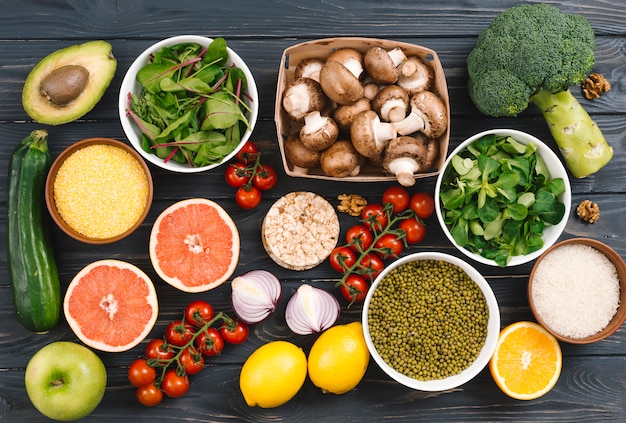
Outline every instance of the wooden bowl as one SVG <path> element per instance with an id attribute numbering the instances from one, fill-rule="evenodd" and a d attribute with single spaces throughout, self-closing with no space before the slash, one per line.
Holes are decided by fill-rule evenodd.
<path id="1" fill-rule="evenodd" d="M 75 143 L 62 152 L 53 163 L 47 176 L 45 188 L 45 199 L 48 210 L 52 218 L 61 230 L 71 237 L 79 241 L 90 244 L 106 244 L 118 241 L 126 237 L 135 231 L 144 220 L 148 213 L 152 202 L 153 194 L 153 184 L 151 174 L 148 167 L 140 155 L 130 146 L 120 141 L 106 138 L 89 138 Z M 72 225 L 68 224 L 57 207 L 58 198 L 55 197 L 55 183 L 59 170 L 69 157 L 80 150 L 96 145 L 104 145 L 116 147 L 124 152 L 128 153 L 136 161 L 146 178 L 147 186 L 145 205 L 142 212 L 139 205 L 134 214 L 138 215 L 130 227 L 122 231 L 108 234 L 104 236 L 95 236 L 77 228 L 78 225 Z M 80 195 L 81 192 L 87 193 L 94 189 L 94 185 L 107 179 L 103 173 L 99 173 L 102 177 L 95 181 L 91 180 L 74 184 L 72 188 Z M 117 203 L 111 203 L 109 210 L 114 210 L 118 217 L 123 211 L 122 207 L 129 207 L 125 204 Z M 101 203 L 93 205 L 90 201 L 89 206 L 94 212 L 94 216 L 96 210 L 105 210 Z M 117 197 L 104 195 L 98 199 L 110 202 Z M 113 228 L 114 218 L 108 221 L 105 216 L 103 222 Z M 110 186 L 111 191 L 117 187 Z M 129 178 L 126 173 L 123 178 Z M 101 220 L 103 215 L 98 215 Z M 85 194 L 84 198 L 89 198 Z"/>
<path id="2" fill-rule="evenodd" d="M 617 252 L 607 245 L 594 239 L 586 238 L 573 238 L 557 243 L 545 251 L 539 258 L 534 265 L 529 278 L 528 289 L 528 298 L 530 307 L 537 321 L 541 325 L 558 339 L 571 344 L 588 344 L 600 341 L 608 337 L 614 333 L 619 329 L 626 319 L 626 265 L 623 259 Z M 606 256 L 615 266 L 619 280 L 620 289 L 619 296 L 619 305 L 614 315 L 607 325 L 601 330 L 589 336 L 583 337 L 575 337 L 565 336 L 551 328 L 544 319 L 542 319 L 537 310 L 537 306 L 533 296 L 533 283 L 538 267 L 548 254 L 561 247 L 575 244 L 590 246 Z M 590 269 L 589 278 L 595 277 Z M 572 262 L 577 259 L 573 256 Z"/>

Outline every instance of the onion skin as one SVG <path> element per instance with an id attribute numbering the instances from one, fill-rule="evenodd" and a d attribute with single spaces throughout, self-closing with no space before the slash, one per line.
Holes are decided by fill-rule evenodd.
<path id="1" fill-rule="evenodd" d="M 238 318 L 245 323 L 250 324 L 255 324 L 264 320 L 274 312 L 280 300 L 282 293 L 282 286 L 279 280 L 270 272 L 263 270 L 254 270 L 237 277 L 231 283 L 232 292 L 231 296 L 233 308 Z"/>
<path id="2" fill-rule="evenodd" d="M 328 292 L 310 285 L 302 284 L 290 299 L 286 307 L 285 316 L 288 327 L 295 333 L 301 335 L 307 335 L 315 333 L 319 333 L 332 326 L 338 320 L 340 313 L 340 305 L 337 299 Z"/>

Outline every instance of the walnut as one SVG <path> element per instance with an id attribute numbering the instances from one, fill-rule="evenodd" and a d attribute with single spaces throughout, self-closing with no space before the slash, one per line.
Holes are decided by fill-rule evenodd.
<path id="1" fill-rule="evenodd" d="M 600 95 L 610 90 L 611 86 L 609 82 L 602 74 L 596 73 L 591 73 L 587 78 L 582 84 L 582 91 L 585 97 L 590 100 L 601 97 Z"/>
<path id="2" fill-rule="evenodd" d="M 359 216 L 364 208 L 367 206 L 367 200 L 359 194 L 340 194 L 337 198 L 342 202 L 336 207 L 339 212 L 347 213 L 353 216 Z"/>
<path id="3" fill-rule="evenodd" d="M 589 200 L 583 200 L 578 206 L 576 210 L 578 216 L 583 220 L 589 223 L 593 223 L 597 221 L 600 216 L 600 212 L 599 208 L 597 204 Z"/>

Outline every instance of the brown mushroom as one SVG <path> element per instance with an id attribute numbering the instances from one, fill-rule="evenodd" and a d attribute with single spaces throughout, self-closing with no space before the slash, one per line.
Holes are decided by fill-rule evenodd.
<path id="1" fill-rule="evenodd" d="M 354 103 L 350 105 L 341 105 L 336 108 L 333 113 L 333 119 L 337 124 L 340 130 L 345 132 L 349 132 L 350 128 L 355 116 L 362 111 L 371 110 L 371 104 L 369 99 L 365 97 L 362 97 Z"/>
<path id="2" fill-rule="evenodd" d="M 283 93 L 282 104 L 285 111 L 291 119 L 297 122 L 303 122 L 306 115 L 314 111 L 321 111 L 326 106 L 326 98 L 320 84 L 316 81 L 310 78 L 303 77 L 295 80 L 286 87 Z"/>
<path id="3" fill-rule="evenodd" d="M 397 85 L 388 85 L 379 91 L 372 101 L 372 108 L 379 115 L 382 120 L 389 122 L 395 122 L 403 120 L 405 118 L 409 108 L 409 95 L 404 89 Z"/>
<path id="4" fill-rule="evenodd" d="M 419 57 L 415 56 L 411 56 L 398 67 L 399 73 L 397 84 L 404 88 L 410 95 L 423 91 L 429 90 L 431 88 L 434 76 L 431 66 Z"/>
<path id="5" fill-rule="evenodd" d="M 389 51 L 388 51 L 381 47 L 376 46 L 369 49 L 364 56 L 364 66 L 367 72 L 373 80 L 379 84 L 384 85 L 394 84 L 398 80 L 399 74 L 398 66 L 407 58 L 403 51 L 399 48 L 395 48 Z"/>
<path id="6" fill-rule="evenodd" d="M 298 136 L 292 135 L 283 143 L 283 147 L 287 163 L 293 166 L 293 172 L 307 174 L 309 170 L 320 166 L 321 152 L 311 150 L 305 147 Z"/>
<path id="7" fill-rule="evenodd" d="M 356 176 L 360 171 L 361 162 L 362 158 L 349 140 L 341 139 L 336 141 L 327 149 L 321 153 L 321 165 L 322 169 L 326 175 L 340 178 L 350 176 Z"/>
<path id="8" fill-rule="evenodd" d="M 363 97 L 364 89 L 359 79 L 345 66 L 337 61 L 327 60 L 320 71 L 320 84 L 327 97 L 341 105 L 352 104 Z"/>
<path id="9" fill-rule="evenodd" d="M 422 134 L 418 133 L 414 137 L 408 136 L 402 136 L 395 138 L 389 142 L 385 150 L 383 162 L 383 167 L 386 172 L 393 174 L 401 185 L 406 186 L 411 186 L 415 184 L 415 179 L 414 174 L 425 171 L 425 166 L 428 152 L 427 145 L 428 139 Z"/>
<path id="10" fill-rule="evenodd" d="M 423 133 L 429 138 L 439 138 L 446 130 L 448 125 L 448 121 L 446 108 L 443 102 L 437 95 L 430 91 L 426 91 L 415 94 L 411 97 L 410 104 L 411 110 L 408 116 L 398 122 L 393 123 L 399 135 L 409 135 L 418 131 Z"/>
<path id="11" fill-rule="evenodd" d="M 351 139 L 355 149 L 362 155 L 366 157 L 374 157 L 380 155 L 389 141 L 397 136 L 393 124 L 381 121 L 377 113 L 372 110 L 359 113 L 355 118 L 350 128 Z"/>
<path id="12" fill-rule="evenodd" d="M 303 77 L 307 77 L 319 82 L 319 73 L 324 63 L 324 59 L 318 58 L 307 58 L 300 61 L 296 67 L 294 71 L 294 78 L 297 79 Z"/>
<path id="13" fill-rule="evenodd" d="M 440 143 L 438 139 L 432 138 L 427 139 L 427 153 L 426 160 L 423 166 L 423 170 L 426 171 L 430 170 L 434 165 L 439 156 L 440 152 Z"/>
<path id="14" fill-rule="evenodd" d="M 358 79 L 360 79 L 362 75 L 364 70 L 363 61 L 363 56 L 358 50 L 351 48 L 342 48 L 337 50 L 332 53 L 327 57 L 326 61 L 335 61 L 341 63 L 345 67 Z"/>
<path id="15" fill-rule="evenodd" d="M 318 110 L 305 116 L 304 120 L 305 122 L 300 131 L 300 141 L 308 148 L 315 151 L 321 151 L 329 147 L 337 139 L 339 132 L 338 126 L 333 119 L 327 116 L 322 116 Z"/>

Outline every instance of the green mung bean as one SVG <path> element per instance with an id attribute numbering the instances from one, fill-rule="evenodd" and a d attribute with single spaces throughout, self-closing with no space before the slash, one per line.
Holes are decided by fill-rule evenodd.
<path id="1" fill-rule="evenodd" d="M 480 288 L 459 266 L 440 260 L 419 260 L 406 263 L 389 272 L 381 281 L 372 296 L 368 311 L 368 326 L 374 346 L 385 362 L 397 371 L 409 377 L 424 381 L 441 379 L 458 374 L 470 366 L 479 354 L 486 339 L 489 314 L 485 297 Z"/>

